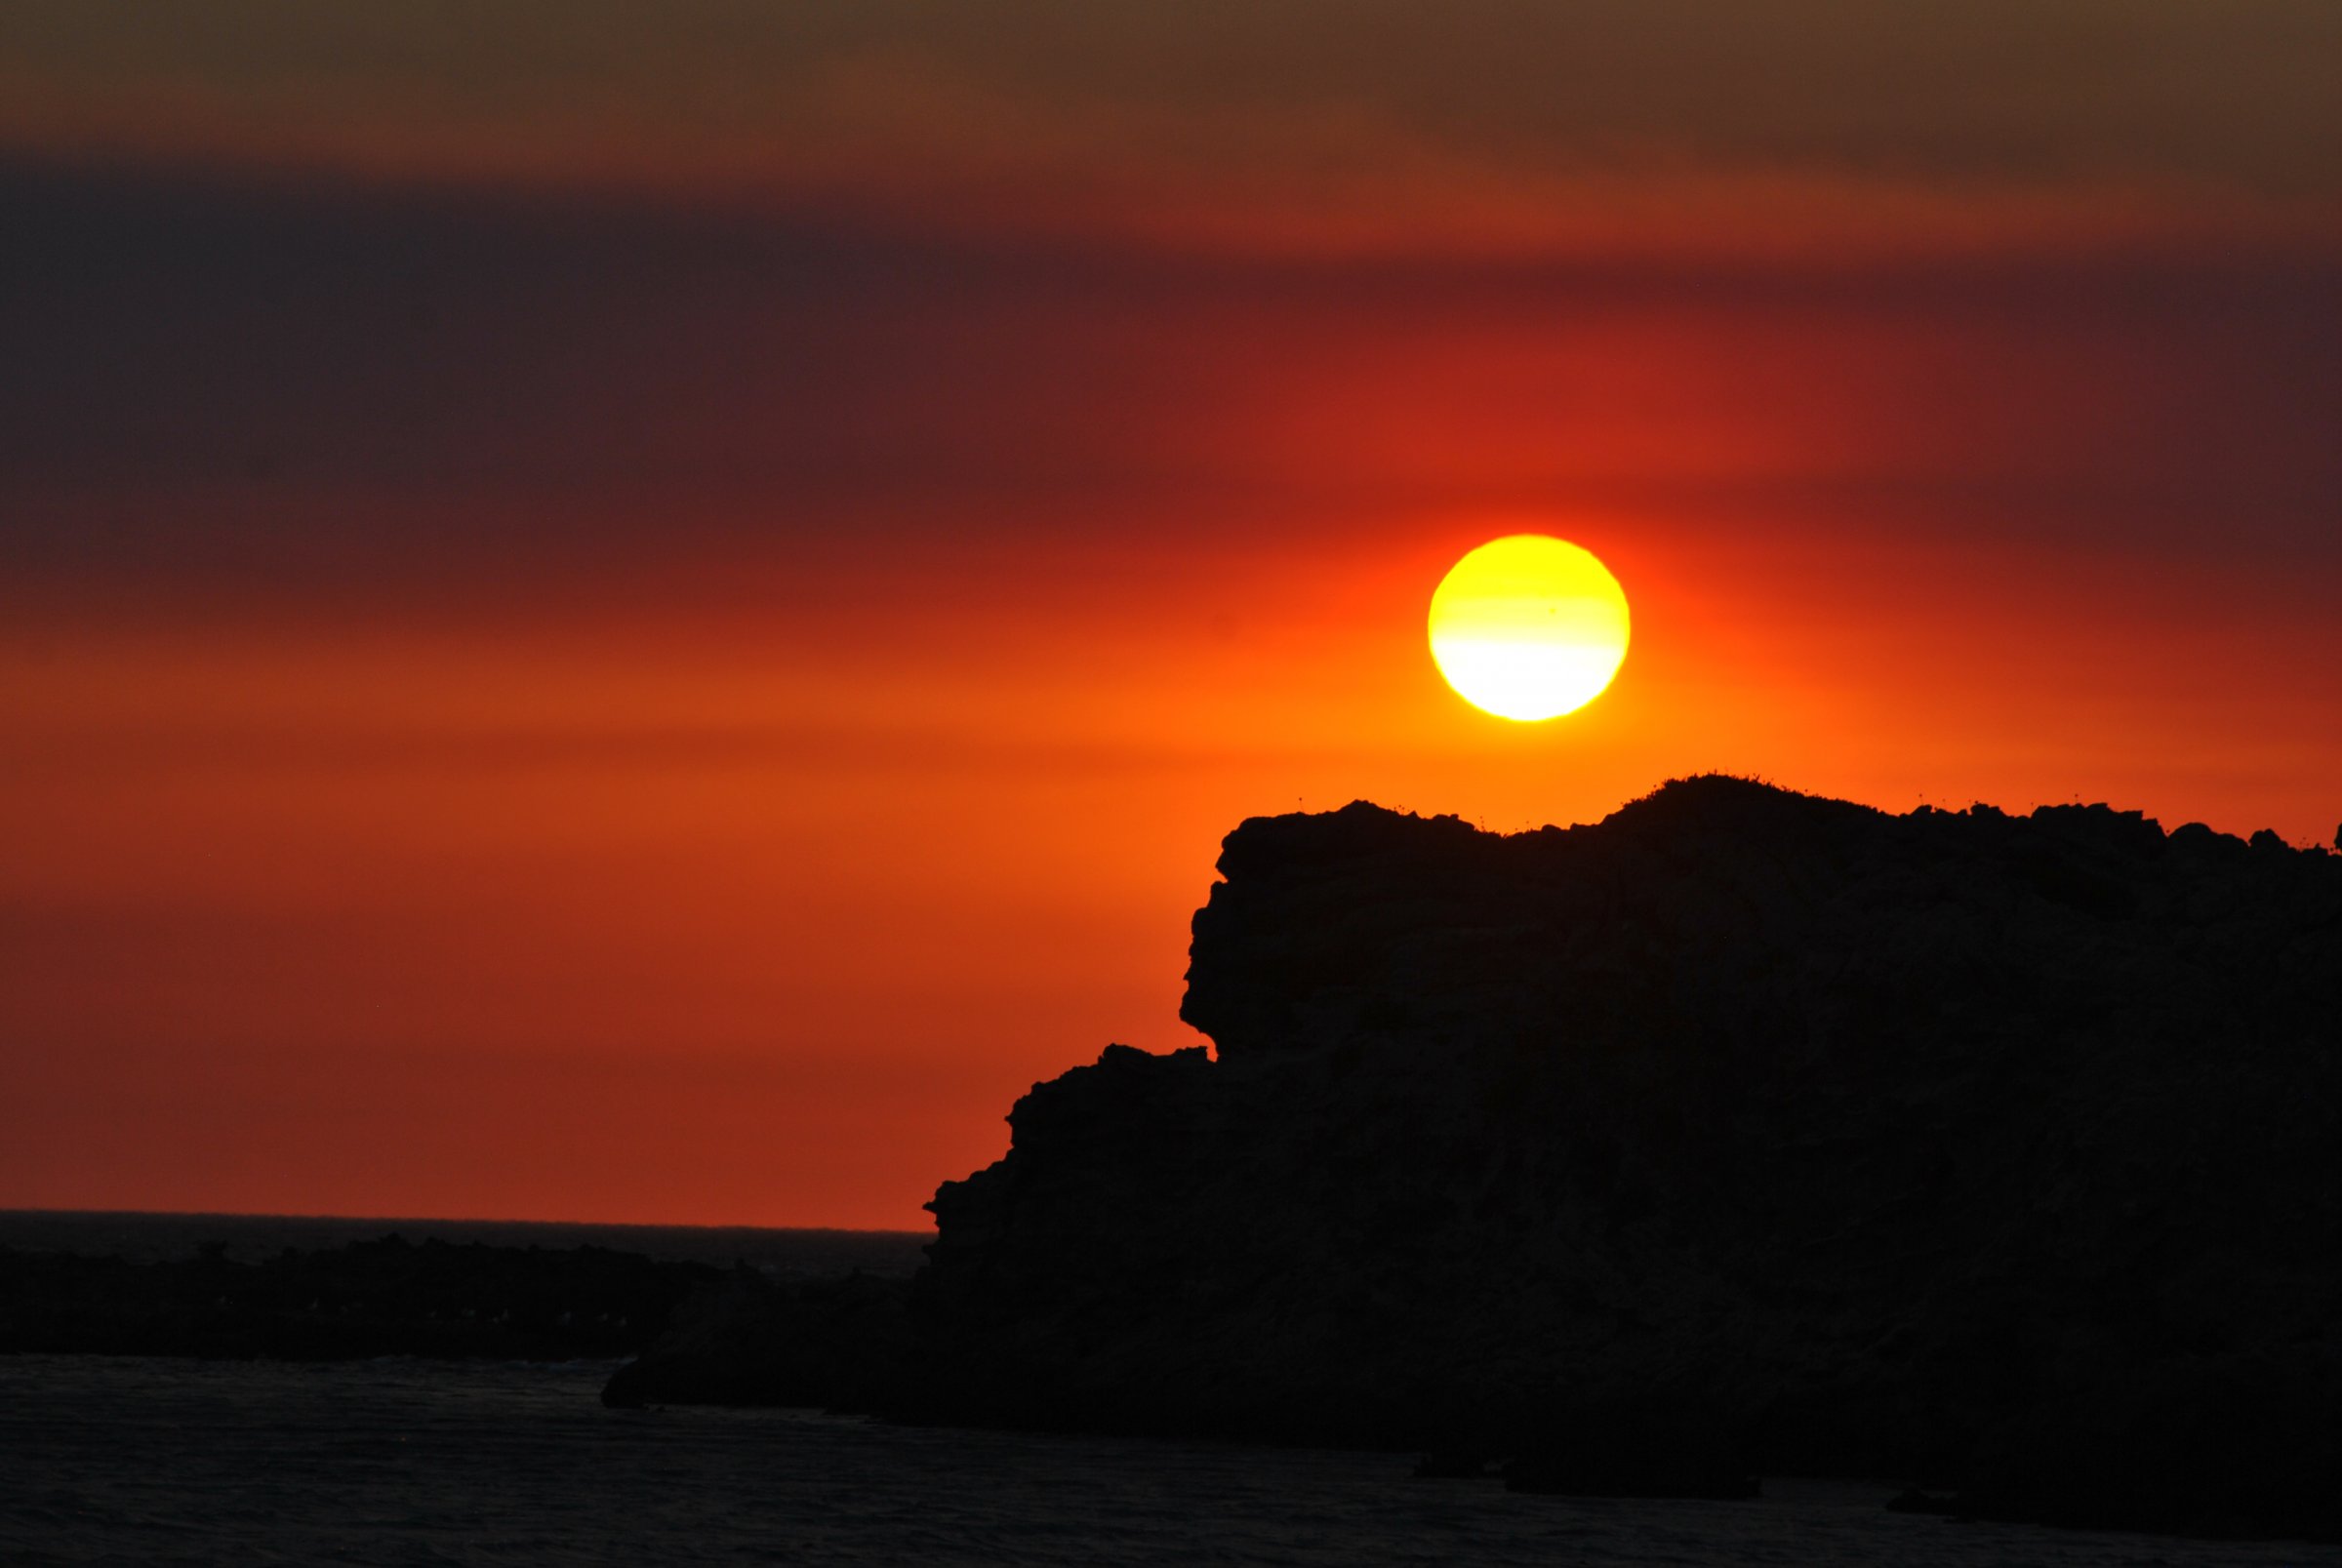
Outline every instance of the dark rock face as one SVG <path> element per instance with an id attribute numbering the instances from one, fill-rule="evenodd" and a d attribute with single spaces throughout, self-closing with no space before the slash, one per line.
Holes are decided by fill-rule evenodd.
<path id="1" fill-rule="evenodd" d="M 909 1356 L 909 1280 L 860 1273 L 833 1280 L 776 1281 L 743 1267 L 680 1302 L 645 1354 L 616 1371 L 601 1394 L 606 1405 L 703 1404 L 746 1406 L 811 1406 L 867 1411 L 902 1404 Z"/>
<path id="2" fill-rule="evenodd" d="M 1601 1497 L 1657 1497 L 1736 1500 L 1760 1496 L 1760 1481 L 1748 1470 L 1745 1435 L 1716 1422 L 1709 1412 L 1677 1402 L 1636 1399 L 1575 1411 L 1569 1423 L 1534 1433 L 1504 1467 L 1505 1487 L 1511 1491 Z"/>
<path id="3" fill-rule="evenodd" d="M 2281 1400 L 2264 1386 L 2269 1365 L 2330 1367 L 2342 1322 L 2342 858 L 2087 806 L 1897 816 L 1716 777 L 1675 783 L 1594 826 L 1503 837 L 1368 807 L 1248 822 L 1230 836 L 1195 930 L 1184 1016 L 1218 1046 L 1159 1058 L 1118 1047 L 1020 1101 L 1006 1159 L 936 1194 L 939 1234 L 917 1299 L 920 1411 L 956 1419 L 1425 1447 L 1588 1466 L 1589 1434 L 1634 1431 L 1649 1471 L 1874 1473 L 1971 1483 L 1974 1507 L 2045 1519 L 2071 1511 L 2021 1485 L 2060 1444 L 2122 1444 L 2133 1409 L 2262 1409 L 2271 1420 L 2342 1431 L 2332 1374 Z M 2155 1460 L 2161 1526 L 2245 1527 L 2274 1518 L 2268 1498 L 2174 1500 L 2171 1478 L 2203 1458 L 2183 1445 Z M 2098 1471 L 2041 1483 L 2064 1498 L 2095 1486 L 2093 1520 L 2154 1522 L 2105 1475 L 2129 1473 L 2112 1451 Z"/>
<path id="4" fill-rule="evenodd" d="M 2213 1536 L 2265 1535 L 2342 1541 L 2342 1358 L 2330 1335 L 2322 1342 L 2239 1353 L 2174 1356 L 2102 1378 L 2075 1391 L 2059 1390 L 1982 1444 L 1958 1508 L 1968 1513 L 2074 1526 L 2141 1529 Z"/>

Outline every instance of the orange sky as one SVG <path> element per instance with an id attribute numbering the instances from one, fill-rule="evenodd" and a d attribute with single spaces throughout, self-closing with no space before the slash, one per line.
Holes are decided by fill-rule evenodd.
<path id="1" fill-rule="evenodd" d="M 128 44 L 37 5 L 0 46 L 0 200 L 20 235 L 0 305 L 0 1204 L 912 1226 L 932 1186 L 997 1155 L 1014 1095 L 1112 1041 L 1174 1047 L 1186 934 L 1222 834 L 1247 815 L 1367 799 L 1511 827 L 1595 819 L 1669 776 L 1715 767 L 1892 807 L 2092 800 L 2324 843 L 2342 816 L 2342 270 L 2332 239 L 2335 106 L 2300 81 L 2322 8 L 2079 8 L 2026 51 L 1932 7 L 1908 36 L 1826 5 L 1677 43 L 1623 7 L 1556 38 L 1487 3 L 1435 51 L 1393 9 L 1337 49 L 1323 8 L 1204 9 L 1191 31 L 1031 5 L 995 37 L 923 27 L 914 50 L 831 15 L 822 37 L 707 0 L 642 51 L 646 11 L 587 6 L 573 29 L 515 0 L 468 41 L 338 8 L 239 4 Z M 1421 622 L 1439 573 L 1473 543 L 1526 527 L 1573 538 L 1607 560 L 1634 603 L 1635 645 L 1614 689 L 1578 715 L 1528 728 L 1477 714 L 1438 683 Z M 1619 74 L 1669 90 L 1544 108 L 1537 84 Z M 1770 88 L 1733 51 L 1799 64 Z"/>

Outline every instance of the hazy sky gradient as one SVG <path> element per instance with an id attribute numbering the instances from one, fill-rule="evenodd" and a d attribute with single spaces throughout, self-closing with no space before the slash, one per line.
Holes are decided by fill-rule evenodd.
<path id="1" fill-rule="evenodd" d="M 2342 14 L 2325 5 L 1685 6 L 219 5 L 138 9 L 18 4 L 0 35 L 0 1203 L 910 1226 L 933 1185 L 996 1155 L 1013 1095 L 1115 1039 L 1173 1046 L 1186 931 L 1221 835 L 1245 815 L 1369 798 L 1514 826 L 1595 818 L 1674 773 L 1719 767 L 1891 806 L 2091 799 L 2322 843 L 2342 817 Z M 1437 682 L 1421 619 L 1441 570 L 1474 543 L 1527 526 L 1587 543 L 1626 583 L 1636 640 L 1617 688 L 1579 716 L 1525 730 L 1472 712 Z"/>
<path id="2" fill-rule="evenodd" d="M 39 0 L 11 8 L 0 126 L 12 144 L 47 157 L 201 162 L 429 181 L 819 201 L 920 223 L 1145 236 L 1158 244 L 1432 251 L 1580 249 L 2015 247 L 2155 235 L 2235 243 L 2306 235 L 2334 242 L 2342 129 L 2331 87 L 2342 16 L 2305 1 L 1871 4 L 1845 0 L 1748 8 L 1719 0 L 1474 1 L 1432 9 L 1386 0 L 1152 7 L 903 0 L 776 6 L 757 0 L 396 6 L 260 0 L 159 10 L 84 0 Z"/>

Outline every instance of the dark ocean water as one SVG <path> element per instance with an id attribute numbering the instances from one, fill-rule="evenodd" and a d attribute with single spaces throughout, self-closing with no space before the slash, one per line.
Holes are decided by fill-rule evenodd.
<path id="1" fill-rule="evenodd" d="M 1972 1525 L 1884 1511 L 1893 1485 L 1768 1480 L 1764 1499 L 1747 1503 L 1595 1502 L 1508 1495 L 1493 1483 L 1416 1482 L 1403 1456 L 902 1427 L 804 1411 L 604 1410 L 596 1397 L 612 1363 L 538 1365 L 403 1360 L 323 1364 L 0 1355 L 0 1568 L 62 1564 L 534 1565 L 711 1563 L 1030 1565 L 1166 1564 L 1632 1566 L 1687 1565 L 2136 1568 L 2342 1564 L 2342 1548 L 2202 1543 Z M 0 1214 L 0 1244 L 172 1258 L 212 1240 L 246 1258 L 384 1234 L 561 1246 L 586 1242 L 725 1265 L 739 1257 L 780 1274 L 916 1266 L 918 1234 L 164 1216 Z"/>
<path id="2" fill-rule="evenodd" d="M 578 1223 L 59 1211 L 0 1210 L 0 1246 L 28 1251 L 61 1251 L 147 1262 L 188 1257 L 198 1246 L 219 1242 L 236 1262 L 260 1262 L 289 1247 L 301 1250 L 334 1248 L 395 1233 L 416 1244 L 432 1237 L 456 1244 L 475 1242 L 498 1246 L 562 1248 L 593 1245 L 673 1261 L 696 1261 L 728 1267 L 738 1260 L 782 1277 L 841 1274 L 856 1269 L 908 1276 L 919 1266 L 932 1232 L 609 1225 Z"/>
<path id="3" fill-rule="evenodd" d="M 1404 1457 L 897 1427 L 807 1412 L 604 1411 L 594 1397 L 608 1367 L 386 1361 L 332 1365 L 0 1357 L 0 1560 L 15 1568 L 56 1564 L 1004 1564 L 1573 1565 L 2041 1565 L 2058 1568 L 2339 1563 L 2342 1550 L 1967 1525 L 1884 1511 L 1885 1486 L 1773 1481 L 1764 1500 L 1745 1503 L 1603 1503 L 1508 1495 L 1493 1484 L 1413 1482 Z"/>

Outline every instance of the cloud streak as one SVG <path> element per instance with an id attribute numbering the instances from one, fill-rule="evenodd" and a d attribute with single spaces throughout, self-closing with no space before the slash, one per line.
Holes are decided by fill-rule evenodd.
<path id="1" fill-rule="evenodd" d="M 1041 233 L 1249 254 L 1795 255 L 1835 258 L 2207 244 L 2331 248 L 2342 233 L 2342 122 L 2326 64 L 2342 52 L 2342 13 L 2299 0 L 1875 5 L 1816 0 L 1754 9 L 1717 0 L 1468 1 L 1434 10 L 1378 0 L 1105 8 L 1038 0 L 972 8 L 928 0 L 784 6 L 703 0 L 657 7 L 520 0 L 451 9 L 245 0 L 138 14 L 87 0 L 25 0 L 0 37 L 0 148 L 47 159 L 180 164 L 385 181 L 820 207 L 961 231 Z"/>

